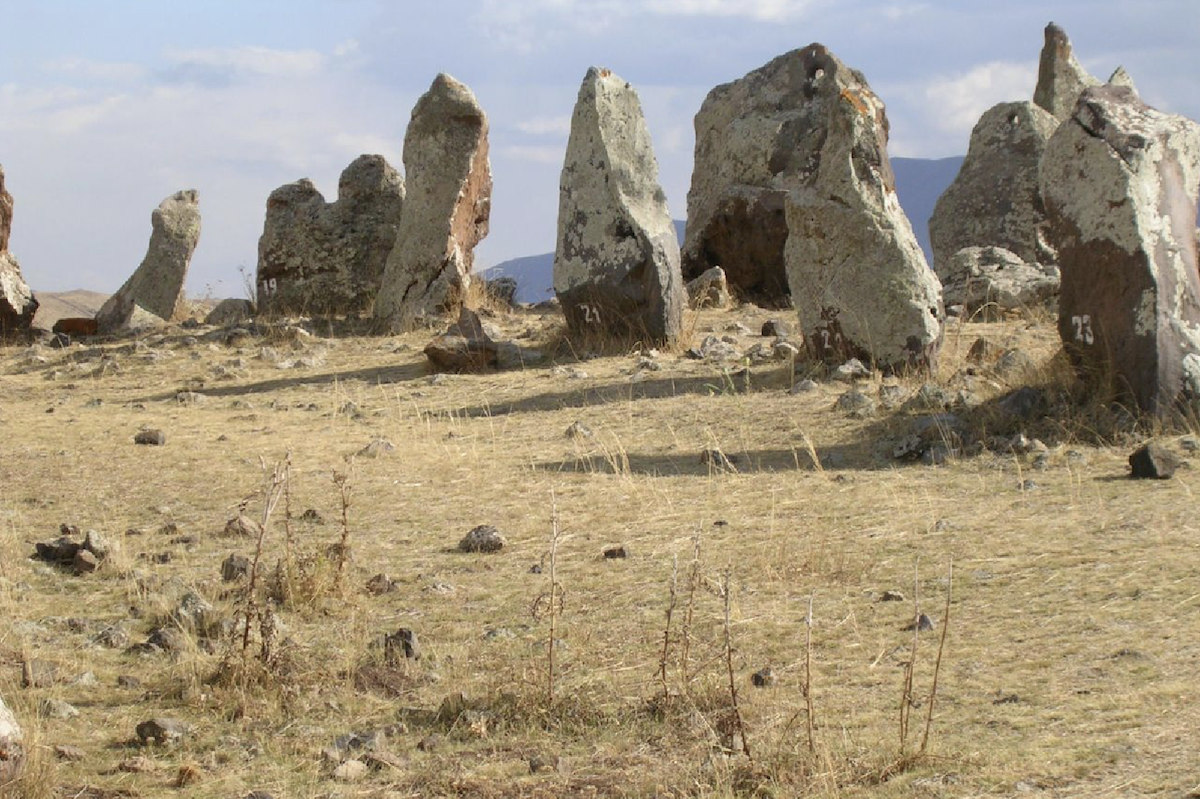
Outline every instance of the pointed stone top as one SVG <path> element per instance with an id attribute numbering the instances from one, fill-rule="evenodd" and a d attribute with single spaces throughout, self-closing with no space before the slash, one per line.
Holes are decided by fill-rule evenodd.
<path id="1" fill-rule="evenodd" d="M 0 252 L 7 250 L 11 228 L 13 209 L 13 199 L 4 187 L 4 173 L 2 165 L 0 165 Z"/>
<path id="2" fill-rule="evenodd" d="M 1132 77 L 1123 66 L 1118 66 L 1107 81 L 1108 85 L 1119 86 L 1125 87 L 1137 92 L 1136 86 Z"/>
<path id="3" fill-rule="evenodd" d="M 427 92 L 420 98 L 413 111 L 414 117 L 433 108 L 445 109 L 442 113 L 452 113 L 483 117 L 483 112 L 475 96 L 470 88 L 447 73 L 438 73 Z"/>
<path id="4" fill-rule="evenodd" d="M 1100 81 L 1088 73 L 1075 58 L 1070 40 L 1062 28 L 1052 22 L 1045 28 L 1045 43 L 1040 56 L 1038 79 L 1033 98 L 1035 103 L 1052 114 L 1061 122 L 1069 117 L 1081 92 L 1088 87 L 1100 85 Z"/>

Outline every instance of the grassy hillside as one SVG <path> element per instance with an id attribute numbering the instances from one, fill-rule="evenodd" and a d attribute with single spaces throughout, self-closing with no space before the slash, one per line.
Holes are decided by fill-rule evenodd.
<path id="1" fill-rule="evenodd" d="M 848 387 L 803 364 L 693 361 L 681 355 L 623 352 L 576 360 L 555 318 L 520 313 L 497 321 L 523 344 L 551 353 L 546 363 L 506 373 L 430 376 L 421 349 L 429 334 L 372 339 L 276 328 L 264 338 L 201 328 L 60 351 L 11 347 L 0 352 L 0 408 L 7 433 L 0 468 L 0 691 L 33 736 L 29 776 L 8 795 L 240 797 L 255 789 L 280 797 L 627 797 L 830 796 L 883 797 L 1184 795 L 1195 788 L 1200 547 L 1192 511 L 1200 477 L 1193 468 L 1161 483 L 1127 480 L 1126 454 L 1141 434 L 1109 425 L 1088 405 L 1053 404 L 1054 414 L 1018 424 L 995 414 L 994 398 L 1025 382 L 1069 393 L 1052 324 L 1022 320 L 951 327 L 936 384 L 971 400 L 951 418 L 905 405 L 923 379 L 869 379 L 860 387 L 879 407 L 861 419 L 834 407 Z M 1018 455 L 996 442 L 933 467 L 894 459 L 892 448 L 925 418 L 942 440 L 1040 435 L 1048 450 Z M 57 538 L 62 523 L 102 532 L 112 550 L 94 574 L 29 559 L 36 543 Z M 750 349 L 768 313 L 751 307 L 705 313 L 691 321 L 696 338 L 714 332 Z M 966 363 L 966 352 L 980 335 L 1030 356 L 1022 370 Z M 135 728 L 155 716 L 187 724 L 178 743 L 142 745 Z M 492 555 L 457 551 L 466 532 L 493 524 L 509 543 Z M 255 590 L 221 575 L 231 554 L 259 561 Z M 419 660 L 380 643 L 402 627 L 417 633 Z M 240 513 L 269 522 L 262 540 L 226 525 Z M 136 446 L 133 435 L 149 427 L 165 433 L 165 446 Z M 931 616 L 931 632 L 905 631 L 918 612 Z M 791 394 L 793 381 L 812 376 L 816 390 Z M 51 699 L 70 703 L 79 715 L 61 719 Z M 290 456 L 290 480 L 272 477 Z M 1164 437 L 1175 450 L 1196 441 Z M 579 421 L 590 435 L 565 435 Z"/>
<path id="2" fill-rule="evenodd" d="M 86 290 L 78 289 L 64 292 L 35 292 L 39 305 L 34 321 L 34 325 L 47 330 L 51 329 L 58 319 L 68 317 L 93 317 L 110 295 Z"/>

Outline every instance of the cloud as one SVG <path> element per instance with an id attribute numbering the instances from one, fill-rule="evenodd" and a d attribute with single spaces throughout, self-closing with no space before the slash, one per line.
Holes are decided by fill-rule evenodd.
<path id="1" fill-rule="evenodd" d="M 539 116 L 517 123 L 516 128 L 523 133 L 534 136 L 545 136 L 549 135 L 560 136 L 565 136 L 569 134 L 571 125 L 571 118 L 568 114 L 559 116 Z"/>
<path id="2" fill-rule="evenodd" d="M 165 55 L 172 64 L 159 73 L 160 79 L 167 83 L 194 85 L 221 88 L 258 77 L 293 78 L 309 77 L 321 71 L 328 61 L 327 55 L 311 50 L 281 50 L 262 47 L 238 47 L 234 48 L 215 48 L 169 51 Z M 353 48 L 339 52 L 354 52 Z"/>
<path id="3" fill-rule="evenodd" d="M 557 146 L 511 145 L 502 147 L 497 150 L 497 155 L 516 160 L 530 162 L 546 164 L 562 164 L 565 154 L 565 147 Z"/>
<path id="4" fill-rule="evenodd" d="M 929 82 L 923 92 L 929 121 L 943 132 L 956 134 L 969 133 L 984 112 L 998 103 L 1027 99 L 1031 97 L 1037 78 L 1037 65 L 1033 62 L 994 61 L 975 66 L 961 75 L 938 77 Z"/>
<path id="5" fill-rule="evenodd" d="M 654 13 L 672 16 L 700 16 L 748 18 L 753 20 L 775 22 L 795 19 L 804 15 L 819 3 L 815 0 L 650 0 L 646 7 Z M 642 5 L 634 2 L 633 8 L 638 9 Z"/>
<path id="6" fill-rule="evenodd" d="M 67 78 L 112 83 L 136 82 L 146 75 L 145 68 L 134 63 L 101 61 L 83 58 L 65 58 L 52 61 L 44 65 L 45 72 Z"/>

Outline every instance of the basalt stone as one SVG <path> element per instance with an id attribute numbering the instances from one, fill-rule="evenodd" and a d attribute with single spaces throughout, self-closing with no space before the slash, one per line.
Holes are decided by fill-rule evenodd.
<path id="1" fill-rule="evenodd" d="M 394 248 L 389 255 L 374 308 L 374 317 L 393 330 L 413 329 L 430 316 L 457 313 L 473 279 L 474 247 L 488 234 L 493 182 L 488 154 L 488 119 L 470 89 L 450 76 L 440 73 L 414 108 L 404 142 L 404 164 L 407 177 L 407 193 Z"/>
<path id="2" fill-rule="evenodd" d="M 1045 43 L 1040 55 L 1038 79 L 1033 98 L 1034 103 L 1050 113 L 1061 122 L 1070 117 L 1081 94 L 1086 89 L 1100 85 L 1100 81 L 1085 71 L 1075 56 L 1069 38 L 1062 28 L 1052 22 L 1045 29 Z"/>
<path id="3" fill-rule="evenodd" d="M 1005 311 L 1024 310 L 1046 305 L 1057 296 L 1061 276 L 1057 267 L 1025 262 L 1013 252 L 999 247 L 968 247 L 956 253 L 940 275 L 944 290 L 944 302 L 949 305 L 961 305 L 966 313 L 975 319 L 980 309 L 984 319 L 1000 317 Z"/>
<path id="4" fill-rule="evenodd" d="M 1042 162 L 1041 185 L 1052 243 L 1058 248 L 1061 277 L 1058 329 L 1068 354 L 1082 377 L 1112 386 L 1121 401 L 1146 413 L 1165 418 L 1182 403 L 1200 401 L 1200 281 L 1195 230 L 1200 187 L 1200 124 L 1147 107 L 1130 88 L 1104 85 L 1084 91 L 1071 117 L 1053 136 Z"/>
<path id="5" fill-rule="evenodd" d="M 836 364 L 855 356 L 887 372 L 935 367 L 942 338 L 943 313 L 940 282 L 929 268 L 896 195 L 894 177 L 887 153 L 888 123 L 883 103 L 871 90 L 862 74 L 844 65 L 824 45 L 812 44 L 800 52 L 794 77 L 809 100 L 812 128 L 798 134 L 813 140 L 800 148 L 813 155 L 803 164 L 804 187 L 790 193 L 787 204 L 788 238 L 785 253 L 792 298 L 799 314 L 808 353 L 815 358 Z"/>
<path id="6" fill-rule="evenodd" d="M 557 243 L 553 272 L 554 287 L 572 334 L 606 337 L 632 337 L 651 344 L 673 344 L 682 333 L 682 314 L 685 300 L 676 234 L 658 178 L 658 167 L 638 96 L 629 83 L 607 70 L 594 67 L 589 70 L 578 93 L 560 184 Z"/>

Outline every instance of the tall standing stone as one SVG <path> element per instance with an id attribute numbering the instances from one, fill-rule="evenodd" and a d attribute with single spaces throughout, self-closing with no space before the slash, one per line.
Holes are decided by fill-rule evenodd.
<path id="1" fill-rule="evenodd" d="M 1045 42 L 1040 55 L 1038 78 L 1033 99 L 1034 103 L 1050 113 L 1061 123 L 1070 117 L 1081 93 L 1087 88 L 1100 85 L 1100 81 L 1088 73 L 1076 59 L 1069 38 L 1062 28 L 1051 21 L 1045 29 Z"/>
<path id="2" fill-rule="evenodd" d="M 24 280 L 17 260 L 8 250 L 13 214 L 13 198 L 5 188 L 3 167 L 0 167 L 0 337 L 27 332 L 30 328 L 39 304 Z"/>
<path id="3" fill-rule="evenodd" d="M 121 288 L 103 304 L 96 316 L 99 332 L 104 333 L 177 320 L 183 312 L 184 298 L 184 285 L 189 265 L 200 235 L 200 219 L 197 190 L 184 190 L 167 197 L 152 214 L 152 232 L 147 252 L 139 267 Z"/>
<path id="4" fill-rule="evenodd" d="M 679 263 L 679 245 L 664 194 L 658 182 L 658 166 L 637 93 L 630 85 L 607 69 L 590 68 L 578 92 L 560 184 L 557 242 L 554 265 L 554 286 L 570 330 L 575 334 L 615 337 L 633 336 L 647 342 L 672 344 L 680 337 L 685 299 Z"/>
<path id="5" fill-rule="evenodd" d="M 863 75 L 841 63 L 824 45 L 812 44 L 799 52 L 797 80 L 809 103 L 814 127 L 803 134 L 818 144 L 803 169 L 804 187 L 790 193 L 787 204 L 788 239 L 785 254 L 792 297 L 798 311 L 808 351 L 817 358 L 840 362 L 851 356 L 870 359 L 879 368 L 890 371 L 934 366 L 942 338 L 941 285 L 928 265 L 896 196 L 893 173 L 887 153 L 888 123 L 883 102 L 871 91 Z"/>
<path id="6" fill-rule="evenodd" d="M 1052 261 L 1047 248 L 1039 242 L 1044 216 L 1038 183 L 1039 164 L 1047 143 L 1059 124 L 1052 114 L 1029 102 L 999 103 L 984 114 L 972 131 L 968 153 L 954 181 L 940 197 L 929 223 L 935 270 L 944 283 L 954 255 L 967 247 L 999 247 L 1030 263 Z"/>
<path id="7" fill-rule="evenodd" d="M 380 155 L 361 155 L 342 172 L 336 201 L 328 204 L 310 180 L 304 179 L 278 188 L 269 196 L 263 233 L 260 239 L 256 285 L 260 311 L 270 313 L 358 313 L 370 307 L 378 292 L 388 257 L 396 242 L 405 192 L 403 177 Z"/>
<path id="8" fill-rule="evenodd" d="M 1200 187 L 1200 123 L 1149 108 L 1128 87 L 1106 86 L 1085 90 L 1072 115 L 1054 134 L 1042 162 L 1041 181 L 1051 239 L 1058 249 L 1061 274 L 1059 333 L 1071 358 L 1086 378 L 1111 379 L 1120 395 L 1143 412 L 1167 417 L 1180 400 L 1200 400 L 1200 281 L 1195 228 Z"/>
<path id="9" fill-rule="evenodd" d="M 440 73 L 415 106 L 405 137 L 403 157 L 408 187 L 395 245 L 389 255 L 373 315 L 392 329 L 410 329 L 428 316 L 457 312 L 471 283 L 475 246 L 487 235 L 490 213 L 492 178 L 488 153 L 488 119 L 469 88 L 450 76 Z"/>
<path id="10" fill-rule="evenodd" d="M 14 780 L 19 776 L 24 760 L 25 755 L 23 743 L 23 734 L 15 716 L 0 696 L 0 787 Z"/>

